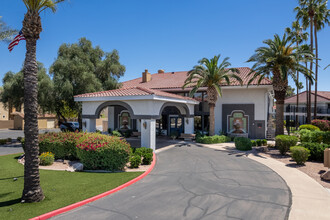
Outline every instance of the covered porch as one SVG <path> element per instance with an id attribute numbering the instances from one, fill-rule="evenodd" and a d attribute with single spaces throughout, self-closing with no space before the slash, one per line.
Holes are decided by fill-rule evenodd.
<path id="1" fill-rule="evenodd" d="M 108 126 L 111 130 L 128 129 L 141 133 L 141 146 L 156 149 L 156 128 L 160 133 L 160 125 L 163 124 L 168 136 L 173 128 L 175 131 L 187 134 L 194 134 L 194 106 L 199 103 L 194 99 L 152 89 L 148 89 L 139 87 L 133 87 L 127 88 L 100 92 L 84 94 L 75 96 L 75 101 L 82 103 L 82 126 L 84 131 L 91 132 L 96 132 L 96 121 L 100 116 L 102 111 L 103 113 L 106 108 L 108 116 Z"/>

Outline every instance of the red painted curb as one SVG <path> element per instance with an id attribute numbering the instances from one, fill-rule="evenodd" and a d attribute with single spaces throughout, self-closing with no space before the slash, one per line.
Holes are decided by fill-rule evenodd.
<path id="1" fill-rule="evenodd" d="M 71 210 L 77 208 L 86 204 L 102 198 L 109 195 L 114 193 L 131 185 L 140 180 L 149 174 L 153 169 L 155 165 L 156 161 L 156 156 L 154 152 L 153 155 L 153 160 L 151 165 L 149 169 L 139 176 L 134 179 L 109 191 L 103 193 L 95 196 L 76 203 L 61 208 L 44 214 L 30 219 L 31 220 L 44 220 L 55 216 L 60 214 Z"/>

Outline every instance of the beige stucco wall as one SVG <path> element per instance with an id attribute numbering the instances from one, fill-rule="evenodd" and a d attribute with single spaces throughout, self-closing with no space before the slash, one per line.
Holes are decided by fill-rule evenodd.
<path id="1" fill-rule="evenodd" d="M 268 90 L 267 88 L 247 88 L 246 87 L 239 89 L 227 89 L 223 88 L 222 93 L 222 97 L 218 97 L 215 109 L 215 131 L 217 132 L 222 129 L 222 104 L 254 104 L 255 120 L 265 120 L 267 123 L 267 103 L 266 98 Z"/>
<path id="2" fill-rule="evenodd" d="M 12 120 L 0 120 L 0 129 L 13 129 L 14 127 L 14 121 Z"/>

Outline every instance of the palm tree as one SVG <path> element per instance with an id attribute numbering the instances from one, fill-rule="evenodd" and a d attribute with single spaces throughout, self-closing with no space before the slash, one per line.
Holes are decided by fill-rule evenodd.
<path id="1" fill-rule="evenodd" d="M 184 88 L 188 87 L 192 87 L 190 94 L 191 97 L 197 92 L 199 88 L 203 87 L 207 87 L 207 101 L 209 106 L 210 112 L 209 125 L 209 135 L 212 136 L 215 134 L 214 109 L 219 94 L 220 98 L 222 95 L 221 85 L 224 83 L 230 84 L 232 79 L 236 79 L 242 86 L 242 79 L 236 74 L 239 74 L 239 70 L 235 68 L 228 68 L 232 65 L 228 62 L 229 58 L 228 57 L 224 58 L 220 64 L 219 60 L 221 55 L 217 55 L 210 59 L 204 58 L 198 61 L 199 65 L 194 66 L 193 69 L 188 72 L 188 76 L 183 87 Z"/>
<path id="2" fill-rule="evenodd" d="M 14 30 L 8 27 L 4 21 L 2 20 L 2 16 L 0 16 L 0 41 L 9 41 L 12 36 L 18 32 L 17 30 Z"/>
<path id="3" fill-rule="evenodd" d="M 324 28 L 325 24 L 330 24 L 329 20 L 330 16 L 330 10 L 328 9 L 327 8 L 327 0 L 323 2 L 321 1 L 318 5 L 315 11 L 314 24 L 315 47 L 316 62 L 315 69 L 315 91 L 314 96 L 315 94 L 314 101 L 314 117 L 316 120 L 317 116 L 317 96 L 318 72 L 318 43 L 317 32 Z"/>
<path id="4" fill-rule="evenodd" d="M 294 80 L 296 82 L 295 72 L 298 71 L 307 77 L 311 79 L 311 71 L 299 63 L 301 61 L 305 61 L 304 56 L 311 57 L 312 55 L 310 51 L 298 51 L 298 47 L 292 47 L 293 43 L 289 37 L 287 37 L 285 33 L 281 39 L 276 33 L 273 40 L 269 39 L 262 42 L 268 46 L 266 46 L 256 49 L 255 53 L 247 62 L 254 62 L 254 64 L 249 75 L 253 75 L 252 76 L 248 83 L 249 84 L 258 77 L 259 84 L 263 78 L 267 77 L 271 78 L 276 102 L 276 130 L 275 135 L 284 134 L 284 104 L 285 96 L 288 85 L 288 76 L 291 76 Z"/>
<path id="5" fill-rule="evenodd" d="M 56 4 L 64 0 L 23 0 L 28 12 L 24 16 L 22 32 L 26 40 L 26 55 L 23 69 L 24 77 L 24 106 L 25 122 L 24 126 L 25 142 L 25 154 L 24 177 L 24 187 L 22 195 L 22 202 L 38 202 L 44 199 L 44 195 L 40 185 L 39 164 L 39 160 L 38 156 L 39 152 L 38 141 L 38 122 L 37 118 L 38 114 L 37 87 L 38 82 L 37 79 L 37 73 L 38 67 L 36 59 L 36 43 L 42 30 L 40 14 L 44 10 L 50 8 L 54 13 L 56 10 Z"/>
<path id="6" fill-rule="evenodd" d="M 292 29 L 288 27 L 288 28 L 285 29 L 285 31 L 292 40 L 293 43 L 296 43 L 296 47 L 298 47 L 302 42 L 307 40 L 308 38 L 308 33 L 304 32 L 302 32 L 302 28 L 300 25 L 299 21 L 294 21 L 292 24 Z M 297 70 L 296 75 L 298 84 L 296 84 L 297 90 L 296 109 L 295 108 L 296 116 L 296 128 L 298 128 L 299 124 L 298 115 L 297 113 L 299 105 L 299 73 Z"/>

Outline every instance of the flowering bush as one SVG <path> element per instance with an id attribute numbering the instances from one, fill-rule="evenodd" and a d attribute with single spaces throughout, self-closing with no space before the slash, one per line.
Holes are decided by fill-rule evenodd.
<path id="1" fill-rule="evenodd" d="M 50 133 L 40 134 L 39 137 L 39 152 L 42 153 L 47 152 L 51 152 L 55 154 L 55 158 L 58 159 L 66 159 L 75 160 L 77 159 L 76 150 L 76 145 L 78 141 L 84 134 L 85 133 L 73 132 L 61 132 L 57 133 Z"/>
<path id="2" fill-rule="evenodd" d="M 40 161 L 40 165 L 46 166 L 51 165 L 54 163 L 54 154 L 50 152 L 46 152 L 42 153 L 39 157 Z"/>
<path id="3" fill-rule="evenodd" d="M 321 131 L 330 131 L 330 121 L 328 120 L 321 120 L 315 119 L 314 121 L 313 119 L 311 124 L 319 128 L 320 128 Z"/>
<path id="4" fill-rule="evenodd" d="M 124 140 L 122 140 L 118 137 L 99 134 L 93 133 L 88 133 L 79 138 L 76 146 L 77 150 L 77 155 L 80 160 L 84 165 L 84 168 L 94 170 L 98 169 L 114 171 L 119 170 L 123 170 L 126 164 L 129 160 L 130 150 L 130 145 Z"/>

